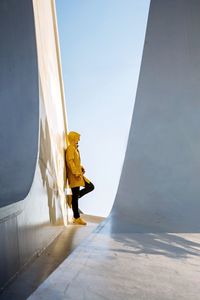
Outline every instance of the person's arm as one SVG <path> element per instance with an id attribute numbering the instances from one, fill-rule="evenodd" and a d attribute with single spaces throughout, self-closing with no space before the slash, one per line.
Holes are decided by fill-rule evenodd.
<path id="1" fill-rule="evenodd" d="M 66 153 L 66 159 L 68 167 L 72 173 L 73 174 L 76 176 L 78 176 L 82 175 L 78 169 L 77 169 L 75 164 L 74 161 L 74 149 L 70 147 L 68 147 Z"/>
<path id="2" fill-rule="evenodd" d="M 72 159 L 68 160 L 68 166 L 72 173 L 73 174 L 76 176 L 78 176 L 82 175 L 77 169 L 74 163 L 74 161 L 75 160 Z"/>

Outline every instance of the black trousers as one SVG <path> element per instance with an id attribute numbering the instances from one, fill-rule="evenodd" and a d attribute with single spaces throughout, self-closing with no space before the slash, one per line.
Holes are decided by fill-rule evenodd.
<path id="1" fill-rule="evenodd" d="M 85 186 L 84 188 L 80 190 L 80 187 L 77 187 L 71 188 L 72 192 L 72 207 L 74 218 L 78 218 L 80 217 L 78 205 L 78 199 L 82 197 L 86 194 L 94 190 L 94 185 L 90 182 L 91 183 L 87 183 L 85 180 Z"/>

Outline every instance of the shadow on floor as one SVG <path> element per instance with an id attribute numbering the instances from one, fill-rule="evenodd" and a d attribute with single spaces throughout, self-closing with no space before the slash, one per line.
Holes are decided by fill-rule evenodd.
<path id="1" fill-rule="evenodd" d="M 123 245 L 123 247 L 119 249 L 111 249 L 112 251 L 127 252 L 135 254 L 158 255 L 163 255 L 171 258 L 180 259 L 186 258 L 189 256 L 200 256 L 200 235 L 198 235 L 198 242 L 194 241 L 194 234 L 188 238 L 185 236 L 181 236 L 176 234 L 168 233 L 150 233 L 136 234 L 138 233 L 130 234 L 130 233 L 126 235 L 118 234 L 113 234 L 112 237 L 114 240 Z"/>

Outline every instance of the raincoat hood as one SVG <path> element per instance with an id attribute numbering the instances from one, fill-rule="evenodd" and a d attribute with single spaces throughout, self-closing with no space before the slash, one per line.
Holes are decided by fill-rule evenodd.
<path id="1" fill-rule="evenodd" d="M 78 142 L 80 138 L 80 134 L 76 132 L 72 131 L 71 132 L 70 131 L 68 135 L 67 135 L 69 143 L 71 144 L 76 143 Z"/>

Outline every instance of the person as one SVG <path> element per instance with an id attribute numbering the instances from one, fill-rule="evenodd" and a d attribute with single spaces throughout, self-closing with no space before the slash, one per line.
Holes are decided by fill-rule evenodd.
<path id="1" fill-rule="evenodd" d="M 70 187 L 72 191 L 72 201 L 73 219 L 73 223 L 76 224 L 80 225 L 84 225 L 88 224 L 80 217 L 78 202 L 79 198 L 83 197 L 86 194 L 94 190 L 94 186 L 93 183 L 84 176 L 85 170 L 83 166 L 81 165 L 81 161 L 80 154 L 78 148 L 78 143 L 80 140 L 80 134 L 76 132 L 72 131 L 67 135 L 69 144 L 66 151 L 67 174 L 68 182 Z M 81 190 L 80 187 L 84 187 Z"/>

